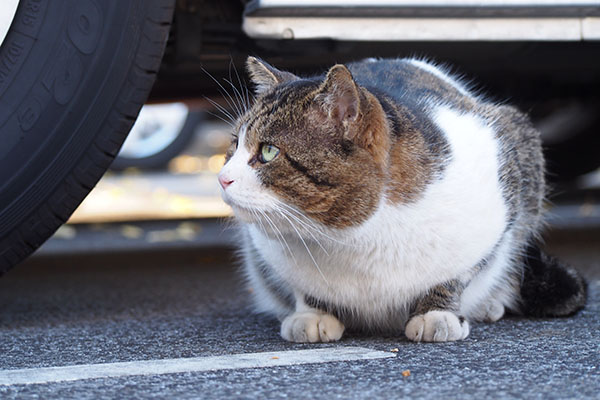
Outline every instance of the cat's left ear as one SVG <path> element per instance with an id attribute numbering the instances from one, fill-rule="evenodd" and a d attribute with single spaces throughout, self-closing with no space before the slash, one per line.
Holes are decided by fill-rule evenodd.
<path id="1" fill-rule="evenodd" d="M 264 61 L 249 55 L 246 62 L 247 70 L 254 85 L 256 94 L 260 94 L 265 92 L 282 83 L 299 79 L 298 77 L 291 73 L 285 71 L 281 71 L 270 65 Z"/>
<path id="2" fill-rule="evenodd" d="M 361 89 L 355 81 L 350 71 L 343 65 L 335 65 L 329 71 L 325 80 L 319 89 L 315 99 L 325 111 L 329 119 L 334 121 L 343 130 L 343 139 L 351 141 L 370 152 L 376 161 L 383 165 L 387 162 L 389 145 L 389 128 L 386 121 L 385 113 L 380 104 L 373 95 Z"/>
<path id="3" fill-rule="evenodd" d="M 332 67 L 328 72 L 327 76 L 320 89 L 316 99 L 328 114 L 328 116 L 347 129 L 350 125 L 358 119 L 360 106 L 360 100 L 359 89 L 353 78 L 351 72 L 343 65 L 339 64 Z"/>

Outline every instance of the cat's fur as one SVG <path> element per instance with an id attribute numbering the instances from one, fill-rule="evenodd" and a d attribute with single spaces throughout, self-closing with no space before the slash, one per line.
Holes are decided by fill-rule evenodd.
<path id="1" fill-rule="evenodd" d="M 535 316 L 567 316 L 584 306 L 587 286 L 575 270 L 541 253 L 537 246 L 545 195 L 544 164 L 539 135 L 526 116 L 510 106 L 492 104 L 474 95 L 463 85 L 432 64 L 417 59 L 370 60 L 332 67 L 326 75 L 302 79 L 250 56 L 247 66 L 257 90 L 257 102 L 237 121 L 235 137 L 220 175 L 224 200 L 231 205 L 242 226 L 244 266 L 259 311 L 274 314 L 282 320 L 281 334 L 286 340 L 304 342 L 339 340 L 345 328 L 402 333 L 413 341 L 446 341 L 463 339 L 469 334 L 469 321 L 497 321 L 507 310 Z M 269 163 L 260 158 L 261 145 L 275 145 L 280 153 Z"/>

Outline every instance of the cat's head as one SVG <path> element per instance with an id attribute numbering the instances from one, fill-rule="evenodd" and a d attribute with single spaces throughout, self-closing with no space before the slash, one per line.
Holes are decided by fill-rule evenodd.
<path id="1" fill-rule="evenodd" d="M 248 71 L 255 86 L 257 97 L 255 103 L 237 122 L 232 143 L 227 153 L 226 162 L 219 175 L 224 200 L 231 205 L 237 216 L 249 222 L 269 215 L 276 216 L 283 210 L 291 208 L 315 221 L 334 228 L 350 227 L 365 221 L 376 209 L 383 194 L 390 142 L 387 120 L 379 102 L 365 89 L 356 84 L 349 70 L 343 64 L 332 67 L 325 77 L 302 79 L 288 72 L 281 71 L 251 56 L 247 62 Z"/>

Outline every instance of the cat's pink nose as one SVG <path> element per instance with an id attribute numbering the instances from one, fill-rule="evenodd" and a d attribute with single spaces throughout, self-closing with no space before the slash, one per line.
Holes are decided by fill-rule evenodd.
<path id="1" fill-rule="evenodd" d="M 225 189 L 234 182 L 234 181 L 223 175 L 219 175 L 218 180 L 223 189 Z"/>

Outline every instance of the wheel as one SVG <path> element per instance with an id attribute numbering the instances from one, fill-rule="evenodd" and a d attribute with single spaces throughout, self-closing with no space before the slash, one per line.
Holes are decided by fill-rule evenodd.
<path id="1" fill-rule="evenodd" d="M 185 150 L 192 141 L 198 127 L 202 120 L 202 113 L 192 111 L 183 103 L 145 105 L 142 109 L 123 146 L 111 166 L 112 170 L 121 170 L 132 167 L 143 169 L 159 169 L 164 167 L 175 157 Z"/>
<path id="2" fill-rule="evenodd" d="M 29 1 L 22 0 L 7 36 L 0 47 L 0 199 L 0 275 L 32 253 L 64 223 L 101 177 L 119 150 L 153 84 L 164 50 L 176 0 L 72 0 Z"/>

